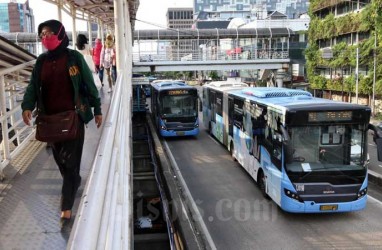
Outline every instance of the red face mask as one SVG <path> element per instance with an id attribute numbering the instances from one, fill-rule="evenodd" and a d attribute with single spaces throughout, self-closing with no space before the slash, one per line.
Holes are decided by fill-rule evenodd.
<path id="1" fill-rule="evenodd" d="M 61 44 L 62 40 L 58 40 L 58 35 L 51 34 L 53 35 L 48 36 L 44 36 L 42 39 L 42 43 L 47 50 L 51 51 L 55 49 Z M 62 28 L 62 25 L 58 33 L 59 34 Z"/>

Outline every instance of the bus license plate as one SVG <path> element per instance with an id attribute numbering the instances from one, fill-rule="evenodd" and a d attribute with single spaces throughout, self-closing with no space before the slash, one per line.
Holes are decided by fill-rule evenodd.
<path id="1" fill-rule="evenodd" d="M 320 205 L 320 211 L 334 211 L 338 210 L 338 205 Z"/>
<path id="2" fill-rule="evenodd" d="M 185 135 L 185 132 L 181 131 L 182 132 L 176 132 L 176 135 L 181 136 Z"/>

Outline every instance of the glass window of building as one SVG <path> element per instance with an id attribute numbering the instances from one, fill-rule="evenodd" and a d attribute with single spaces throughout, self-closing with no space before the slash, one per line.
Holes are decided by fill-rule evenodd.
<path id="1" fill-rule="evenodd" d="M 0 3 L 0 31 L 9 32 L 9 21 L 8 12 L 8 8 L 7 4 L 4 4 Z"/>

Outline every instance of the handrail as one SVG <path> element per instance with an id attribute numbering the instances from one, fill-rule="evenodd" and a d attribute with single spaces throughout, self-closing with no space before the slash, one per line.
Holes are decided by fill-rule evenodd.
<path id="1" fill-rule="evenodd" d="M 122 249 L 129 249 L 131 242 L 132 219 L 131 216 L 131 189 L 131 124 L 125 121 L 131 121 L 131 91 L 129 87 L 126 83 L 131 82 L 129 71 L 131 72 L 131 68 L 127 68 L 119 71 L 108 114 L 104 122 L 104 126 L 95 157 L 80 203 L 72 230 L 67 249 L 121 249 L 117 246 L 123 246 Z M 127 55 L 123 65 L 129 65 Z"/>
<path id="2" fill-rule="evenodd" d="M 4 176 L 3 172 L 8 163 L 14 158 L 25 148 L 29 141 L 34 135 L 34 128 L 24 124 L 21 114 L 22 113 L 21 106 L 17 97 L 21 96 L 29 81 L 31 73 L 31 70 L 27 70 L 30 66 L 34 65 L 36 60 L 31 60 L 31 61 L 0 70 L 0 122 L 1 130 L 0 130 L 2 141 L 1 140 L 2 149 L 0 155 L 0 181 Z"/>

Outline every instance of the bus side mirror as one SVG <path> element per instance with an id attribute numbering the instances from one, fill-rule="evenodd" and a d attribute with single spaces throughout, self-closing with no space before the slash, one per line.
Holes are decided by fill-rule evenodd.
<path id="1" fill-rule="evenodd" d="M 378 161 L 382 161 L 382 130 L 378 127 L 372 124 L 369 124 L 368 127 L 368 129 L 373 130 L 373 139 L 377 146 L 377 153 Z"/>
<path id="2" fill-rule="evenodd" d="M 201 100 L 199 99 L 198 98 L 199 110 L 201 113 L 203 110 L 203 105 L 201 104 L 203 104 Z"/>

